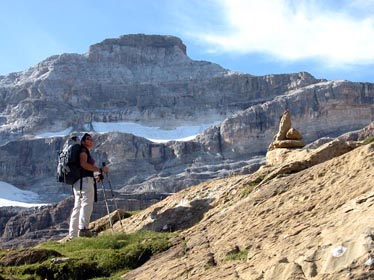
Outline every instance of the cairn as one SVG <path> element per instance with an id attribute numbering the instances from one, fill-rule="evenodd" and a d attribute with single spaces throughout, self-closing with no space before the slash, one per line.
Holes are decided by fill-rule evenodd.
<path id="1" fill-rule="evenodd" d="M 305 144 L 301 141 L 302 137 L 301 133 L 294 128 L 291 127 L 291 117 L 290 113 L 287 109 L 283 114 L 280 121 L 278 133 L 274 136 L 272 143 L 269 146 L 268 151 L 279 148 L 300 148 L 305 146 Z"/>

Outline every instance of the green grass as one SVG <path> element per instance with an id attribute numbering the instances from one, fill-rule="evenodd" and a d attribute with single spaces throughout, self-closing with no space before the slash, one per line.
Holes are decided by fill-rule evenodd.
<path id="1" fill-rule="evenodd" d="M 241 198 L 244 198 L 248 196 L 254 189 L 258 184 L 256 183 L 250 183 L 252 184 L 245 185 L 242 190 L 241 194 Z"/>
<path id="2" fill-rule="evenodd" d="M 363 144 L 369 144 L 374 142 L 374 137 L 368 137 L 363 140 Z"/>
<path id="3" fill-rule="evenodd" d="M 241 198 L 244 198 L 248 196 L 256 187 L 259 184 L 263 181 L 266 176 L 267 175 L 264 175 L 257 177 L 255 180 L 243 186 L 243 188 L 241 194 Z"/>
<path id="4" fill-rule="evenodd" d="M 171 245 L 170 239 L 175 237 L 177 233 L 161 233 L 145 231 L 130 235 L 122 234 L 108 234 L 92 238 L 77 238 L 63 244 L 55 242 L 51 242 L 40 244 L 35 248 L 41 249 L 55 250 L 63 256 L 69 259 L 60 263 L 54 262 L 50 259 L 40 263 L 8 267 L 0 266 L 0 276 L 7 277 L 12 276 L 18 279 L 119 279 L 122 274 L 143 264 L 154 254 L 167 250 Z M 5 254 L 3 250 L 0 255 Z"/>
<path id="5" fill-rule="evenodd" d="M 246 250 L 239 250 L 233 251 L 228 253 L 226 257 L 226 260 L 231 261 L 235 260 L 244 261 L 247 259 L 248 251 L 248 250 L 244 249 Z"/>

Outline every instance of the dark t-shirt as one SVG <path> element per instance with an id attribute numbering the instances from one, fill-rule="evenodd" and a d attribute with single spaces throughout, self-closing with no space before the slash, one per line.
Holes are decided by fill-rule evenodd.
<path id="1" fill-rule="evenodd" d="M 87 163 L 94 165 L 95 164 L 95 160 L 90 156 L 90 154 L 89 150 L 82 145 L 81 148 L 81 154 L 82 152 L 87 154 Z M 81 171 L 82 176 L 80 177 L 94 177 L 94 176 L 92 171 L 85 170 L 83 167 Z"/>

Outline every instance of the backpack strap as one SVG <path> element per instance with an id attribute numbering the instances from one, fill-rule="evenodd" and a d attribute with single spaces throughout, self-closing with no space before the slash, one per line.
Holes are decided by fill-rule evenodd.
<path id="1" fill-rule="evenodd" d="M 83 169 L 80 165 L 80 164 L 79 162 L 80 170 L 80 198 L 82 198 L 82 191 L 83 179 L 82 177 Z M 81 145 L 80 151 L 79 155 L 82 151 L 82 147 Z M 88 149 L 87 151 L 89 152 Z"/>
<path id="2" fill-rule="evenodd" d="M 80 198 L 82 198 L 82 190 L 83 180 L 81 176 L 80 181 Z"/>
<path id="3" fill-rule="evenodd" d="M 94 202 L 97 202 L 97 183 L 95 179 L 94 182 Z"/>

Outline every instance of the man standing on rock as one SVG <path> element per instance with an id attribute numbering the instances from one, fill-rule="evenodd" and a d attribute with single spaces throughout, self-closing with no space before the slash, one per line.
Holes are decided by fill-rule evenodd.
<path id="1" fill-rule="evenodd" d="M 74 207 L 70 219 L 69 234 L 68 238 L 70 239 L 76 237 L 88 237 L 92 235 L 88 228 L 93 208 L 93 204 L 95 199 L 95 192 L 96 190 L 95 185 L 94 172 L 103 172 L 108 173 L 109 169 L 106 165 L 101 168 L 95 166 L 95 160 L 91 157 L 90 152 L 94 145 L 93 137 L 87 133 L 83 135 L 81 142 L 81 151 L 79 156 L 81 171 L 81 178 L 73 184 L 74 202 Z"/>

